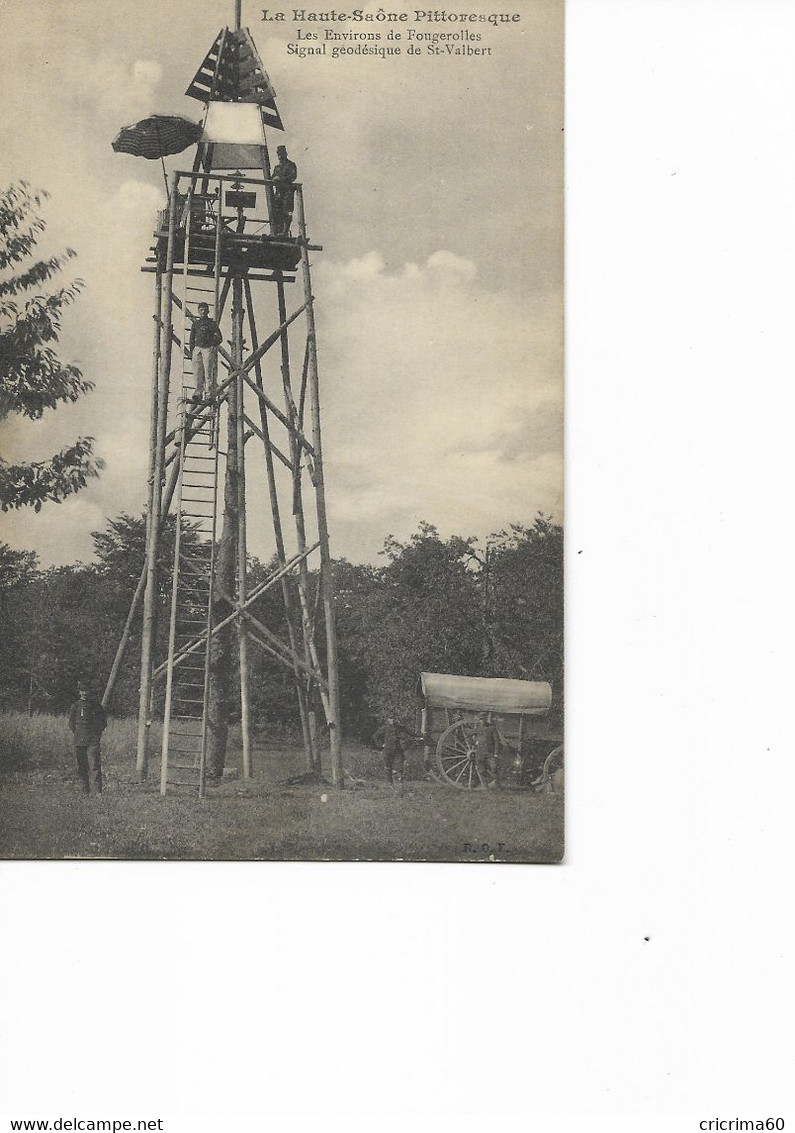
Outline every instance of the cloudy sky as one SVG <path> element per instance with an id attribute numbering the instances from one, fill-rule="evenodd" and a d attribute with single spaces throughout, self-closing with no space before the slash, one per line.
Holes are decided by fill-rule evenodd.
<path id="1" fill-rule="evenodd" d="M 292 7 L 276 2 L 268 10 L 286 12 L 285 22 L 262 22 L 262 6 L 243 0 L 243 23 L 250 28 L 276 91 L 286 135 L 272 135 L 271 148 L 285 140 L 305 188 L 310 235 L 325 249 L 313 259 L 332 554 L 373 562 L 387 533 L 406 538 L 424 518 L 446 534 L 485 535 L 513 522 L 530 522 L 538 509 L 562 519 L 562 14 L 557 0 L 519 0 L 511 7 L 522 19 L 506 28 L 475 25 L 493 54 L 478 58 L 406 56 L 406 29 L 450 31 L 461 25 L 414 22 L 414 5 L 397 0 L 385 9 L 408 14 L 401 58 L 297 58 L 286 51 L 298 28 Z M 202 106 L 183 93 L 221 26 L 233 20 L 233 0 L 69 0 L 0 0 L 5 42 L 14 46 L 4 79 L 5 110 L 0 130 L 6 180 L 21 178 L 50 191 L 48 246 L 73 246 L 86 291 L 66 317 L 62 357 L 79 363 L 96 386 L 94 394 L 31 425 L 14 420 L 3 425 L 0 446 L 6 459 L 44 457 L 80 433 L 94 435 L 107 467 L 101 479 L 61 506 L 0 516 L 0 539 L 38 552 L 44 564 L 91 559 L 90 532 L 121 511 L 140 513 L 145 499 L 154 280 L 138 271 L 150 242 L 154 211 L 165 199 L 160 165 L 113 153 L 110 144 L 119 127 L 154 111 L 199 118 Z M 494 12 L 494 3 L 456 0 L 446 11 Z M 264 533 L 252 532 L 252 551 L 266 557 L 271 550 Z M 251 486 L 255 505 L 262 485 Z"/>

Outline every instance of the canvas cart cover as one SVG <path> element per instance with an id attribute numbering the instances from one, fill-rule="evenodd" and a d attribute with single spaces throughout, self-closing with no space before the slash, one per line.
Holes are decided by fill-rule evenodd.
<path id="1" fill-rule="evenodd" d="M 420 690 L 428 707 L 442 707 L 530 715 L 543 715 L 550 709 L 552 698 L 552 689 L 550 683 L 498 678 L 473 677 L 433 673 L 420 673 Z"/>

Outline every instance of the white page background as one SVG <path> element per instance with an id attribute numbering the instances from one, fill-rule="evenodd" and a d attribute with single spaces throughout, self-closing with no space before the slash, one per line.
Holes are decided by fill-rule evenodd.
<path id="1" fill-rule="evenodd" d="M 0 1110 L 12 1117 L 163 1118 L 166 1130 L 333 1129 L 686 1130 L 713 1119 L 795 1119 L 792 1109 L 791 811 L 793 807 L 791 474 L 795 225 L 795 4 L 781 0 L 570 0 L 568 11 L 568 359 L 568 625 L 567 860 L 559 867 L 6 863 L 1 866 L 3 1019 Z"/>

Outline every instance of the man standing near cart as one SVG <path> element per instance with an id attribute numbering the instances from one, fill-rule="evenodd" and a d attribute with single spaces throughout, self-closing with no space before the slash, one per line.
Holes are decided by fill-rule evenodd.
<path id="1" fill-rule="evenodd" d="M 73 735 L 79 777 L 85 794 L 90 794 L 90 784 L 93 779 L 94 793 L 101 794 L 103 790 L 103 781 L 101 765 L 100 740 L 107 723 L 106 714 L 101 704 L 87 683 L 82 680 L 78 685 L 78 700 L 72 705 L 69 715 L 69 725 Z"/>
<path id="2" fill-rule="evenodd" d="M 475 722 L 474 733 L 474 741 L 476 765 L 482 780 L 490 788 L 499 788 L 500 784 L 499 763 L 499 757 L 502 746 L 502 741 L 496 726 L 490 719 L 490 714 L 486 712 L 480 712 Z"/>
<path id="3" fill-rule="evenodd" d="M 390 715 L 384 725 L 375 732 L 373 739 L 376 744 L 383 747 L 384 763 L 389 783 L 397 793 L 402 794 L 405 756 L 403 744 L 404 739 L 411 741 L 415 737 L 406 728 L 397 723 L 394 716 Z"/>

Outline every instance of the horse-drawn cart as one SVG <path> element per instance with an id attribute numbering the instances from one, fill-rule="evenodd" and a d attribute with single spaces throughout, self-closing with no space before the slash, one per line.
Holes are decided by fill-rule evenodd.
<path id="1" fill-rule="evenodd" d="M 537 790 L 554 788 L 562 783 L 563 745 L 560 730 L 551 722 L 552 688 L 547 682 L 421 673 L 417 688 L 420 711 L 418 730 L 425 746 L 425 767 L 443 784 L 462 790 L 479 790 L 496 785 L 532 786 Z"/>

